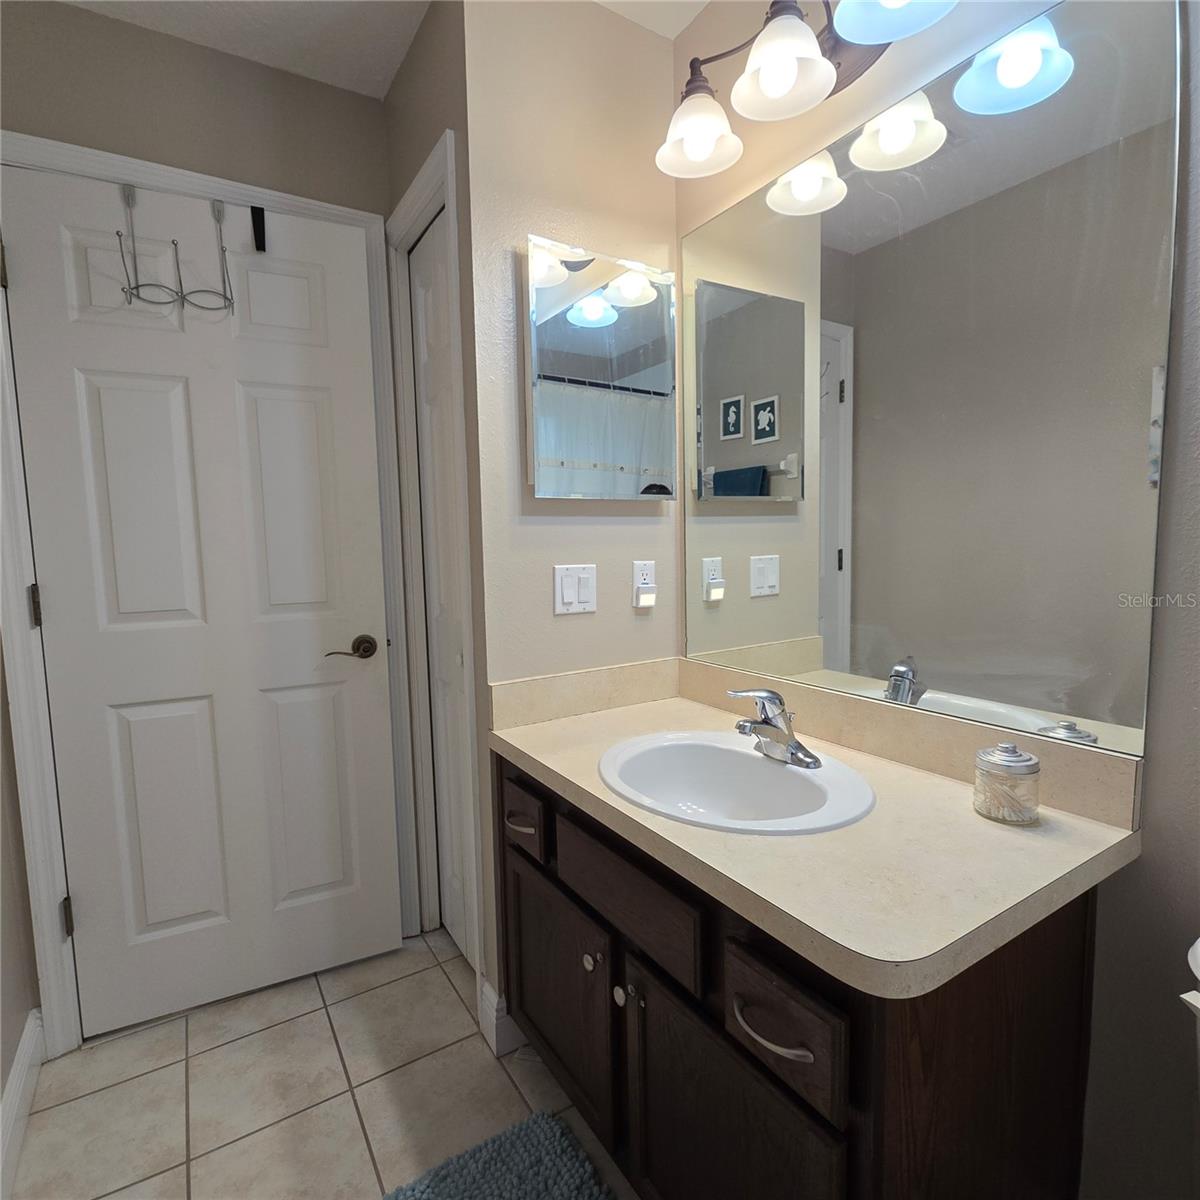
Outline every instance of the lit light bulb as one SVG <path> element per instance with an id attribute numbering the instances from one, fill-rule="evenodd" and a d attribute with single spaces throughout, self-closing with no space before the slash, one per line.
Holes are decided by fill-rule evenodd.
<path id="1" fill-rule="evenodd" d="M 806 163 L 794 170 L 789 181 L 790 190 L 795 199 L 803 203 L 814 200 L 820 192 L 825 176 L 812 165 Z"/>
<path id="2" fill-rule="evenodd" d="M 593 294 L 583 298 L 579 303 L 580 310 L 584 318 L 590 321 L 600 320 L 605 315 L 606 304 L 601 296 Z"/>
<path id="3" fill-rule="evenodd" d="M 912 116 L 902 111 L 893 111 L 882 115 L 878 130 L 878 142 L 880 150 L 886 155 L 895 156 L 900 154 L 911 146 L 917 134 L 916 124 Z"/>
<path id="4" fill-rule="evenodd" d="M 1024 87 L 1036 78 L 1042 67 L 1043 57 L 1042 49 L 1034 38 L 1017 36 L 1012 39 L 1004 48 L 996 62 L 996 79 L 1004 88 L 1015 89 Z"/>
<path id="5" fill-rule="evenodd" d="M 776 53 L 767 58 L 759 68 L 759 87 L 763 94 L 770 99 L 778 99 L 786 95 L 794 86 L 798 77 L 798 60 L 790 53 Z"/>
<path id="6" fill-rule="evenodd" d="M 622 275 L 618 281 L 618 290 L 622 298 L 632 301 L 640 297 L 643 291 L 644 277 L 636 272 L 630 271 Z"/>
<path id="7" fill-rule="evenodd" d="M 717 140 L 715 132 L 705 129 L 698 129 L 693 125 L 682 138 L 682 147 L 685 157 L 691 162 L 700 163 L 708 159 L 713 152 Z"/>
<path id="8" fill-rule="evenodd" d="M 557 262 L 546 250 L 534 249 L 532 256 L 533 273 L 536 286 L 543 286 L 545 282 L 554 272 Z"/>

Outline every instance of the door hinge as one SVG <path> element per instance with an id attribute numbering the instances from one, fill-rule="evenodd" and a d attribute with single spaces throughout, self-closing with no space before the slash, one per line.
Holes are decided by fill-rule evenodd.
<path id="1" fill-rule="evenodd" d="M 69 938 L 74 936 L 75 930 L 75 925 L 71 897 L 68 895 L 63 898 L 61 903 L 63 922 L 65 937 Z"/>
<path id="2" fill-rule="evenodd" d="M 837 550 L 837 570 L 842 572 L 844 563 L 844 551 L 842 547 Z"/>
<path id="3" fill-rule="evenodd" d="M 28 588 L 29 600 L 32 626 L 36 628 L 41 627 L 43 622 L 42 611 L 42 605 L 40 595 L 40 585 L 34 581 Z"/>
<path id="4" fill-rule="evenodd" d="M 839 395 L 838 402 L 840 404 L 845 402 L 845 379 L 839 381 Z"/>

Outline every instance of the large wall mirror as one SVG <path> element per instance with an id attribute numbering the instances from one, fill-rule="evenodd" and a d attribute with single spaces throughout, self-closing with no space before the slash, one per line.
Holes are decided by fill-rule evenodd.
<path id="1" fill-rule="evenodd" d="M 1176 6 L 1155 0 L 1065 0 L 684 238 L 682 248 L 684 371 L 688 488 L 687 645 L 689 655 L 725 665 L 1132 753 L 1142 753 L 1173 248 L 1178 55 Z M 703 494 L 711 404 L 723 401 L 704 384 L 705 292 L 714 285 L 793 303 L 791 350 L 803 390 L 790 402 L 803 419 L 800 449 L 805 486 L 790 505 Z M 719 391 L 752 396 L 754 335 L 731 341 Z M 780 586 L 755 589 L 755 566 L 774 557 Z M 707 588 L 704 578 L 719 570 L 724 589 Z"/>
<path id="2" fill-rule="evenodd" d="M 532 235 L 528 245 L 528 418 L 529 478 L 537 498 L 668 501 L 676 494 L 676 414 L 673 274 L 638 262 L 608 257 Z"/>

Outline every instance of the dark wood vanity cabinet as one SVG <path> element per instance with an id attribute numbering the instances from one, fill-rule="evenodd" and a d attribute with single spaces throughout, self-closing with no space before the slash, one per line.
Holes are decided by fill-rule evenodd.
<path id="1" fill-rule="evenodd" d="M 504 984 L 509 1011 L 645 1200 L 1067 1200 L 1077 1194 L 1090 1003 L 1092 896 L 1071 903 L 933 992 L 904 1001 L 876 998 L 834 979 L 602 827 L 511 765 L 496 761 Z"/>

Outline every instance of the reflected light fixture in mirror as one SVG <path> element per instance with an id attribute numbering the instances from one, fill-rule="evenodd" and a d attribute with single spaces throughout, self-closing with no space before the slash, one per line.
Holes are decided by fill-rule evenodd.
<path id="1" fill-rule="evenodd" d="M 955 103 L 966 112 L 982 115 L 996 115 L 1015 112 L 1037 104 L 1053 95 L 1066 85 L 1074 70 L 1074 57 L 1060 46 L 1056 31 L 1049 18 L 1043 15 L 998 41 L 977 55 L 968 69 L 958 81 L 953 92 Z"/>
<path id="2" fill-rule="evenodd" d="M 654 302 L 658 297 L 658 293 L 643 272 L 631 269 L 621 275 L 604 289 L 603 299 L 616 308 L 628 308 L 637 307 Z"/>
<path id="3" fill-rule="evenodd" d="M 929 99 L 923 91 L 918 91 L 868 122 L 849 148 L 849 156 L 853 164 L 866 171 L 888 171 L 906 168 L 921 162 L 935 154 L 946 141 L 947 127 L 935 117 Z"/>
<path id="4" fill-rule="evenodd" d="M 565 315 L 569 323 L 580 328 L 603 328 L 614 324 L 619 317 L 616 310 L 601 293 L 597 292 L 584 297 L 572 305 Z"/>
<path id="5" fill-rule="evenodd" d="M 824 150 L 784 174 L 768 191 L 765 199 L 769 208 L 783 215 L 803 216 L 820 214 L 837 206 L 847 195 L 847 184 L 839 177 L 831 154 Z"/>
<path id="6" fill-rule="evenodd" d="M 754 40 L 745 69 L 732 88 L 731 102 L 735 111 L 748 119 L 770 121 L 790 118 L 814 108 L 831 93 L 837 80 L 837 71 L 833 63 L 823 56 L 815 34 L 804 21 L 795 0 L 773 0 L 763 29 Z"/>
<path id="7" fill-rule="evenodd" d="M 555 287 L 566 281 L 568 272 L 562 261 L 548 250 L 539 246 L 531 248 L 530 259 L 530 273 L 534 287 L 541 289 Z"/>
<path id="8" fill-rule="evenodd" d="M 859 44 L 884 44 L 907 38 L 923 31 L 942 19 L 956 6 L 958 0 L 841 0 L 834 12 L 834 26 L 837 33 L 847 41 Z"/>

